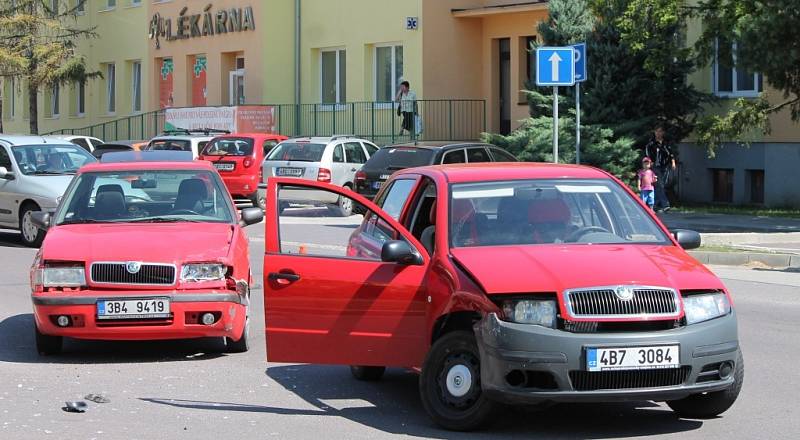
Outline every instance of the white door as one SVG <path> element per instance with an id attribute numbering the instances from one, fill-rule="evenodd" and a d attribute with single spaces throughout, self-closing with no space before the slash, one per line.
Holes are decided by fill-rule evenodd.
<path id="1" fill-rule="evenodd" d="M 244 76 L 245 74 L 244 69 L 238 69 L 230 72 L 230 82 L 229 89 L 230 105 L 245 105 L 244 84 Z"/>
<path id="2" fill-rule="evenodd" d="M 9 173 L 14 173 L 13 177 L 9 176 L 0 179 L 0 223 L 17 227 L 19 222 L 16 218 L 16 206 L 14 202 L 16 193 L 16 178 L 19 177 L 14 168 L 12 162 L 9 152 L 5 146 L 0 145 L 0 167 L 5 167 Z"/>

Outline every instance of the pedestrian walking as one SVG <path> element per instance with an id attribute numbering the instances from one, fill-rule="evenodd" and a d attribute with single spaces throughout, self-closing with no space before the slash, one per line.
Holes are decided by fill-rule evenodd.
<path id="1" fill-rule="evenodd" d="M 644 155 L 652 160 L 653 168 L 656 176 L 654 197 L 655 195 L 654 205 L 656 212 L 666 211 L 670 209 L 670 203 L 666 195 L 665 186 L 669 183 L 670 179 L 676 168 L 676 161 L 671 147 L 666 140 L 664 136 L 665 132 L 663 126 L 659 125 L 654 129 L 654 137 L 645 147 Z"/>
<path id="2" fill-rule="evenodd" d="M 402 120 L 400 132 L 401 137 L 406 132 L 412 136 L 416 134 L 415 125 L 415 117 L 417 114 L 417 97 L 414 91 L 410 90 L 410 83 L 404 80 L 400 84 L 400 88 L 397 94 L 396 99 L 399 103 L 397 110 L 398 116 L 402 116 Z"/>
<path id="3" fill-rule="evenodd" d="M 638 189 L 643 201 L 651 210 L 654 209 L 654 185 L 657 179 L 656 175 L 652 169 L 652 160 L 648 157 L 644 157 L 642 161 L 642 169 L 639 170 L 638 174 Z"/>

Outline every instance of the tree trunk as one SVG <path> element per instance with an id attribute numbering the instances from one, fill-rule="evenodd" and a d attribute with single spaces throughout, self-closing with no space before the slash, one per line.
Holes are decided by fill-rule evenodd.
<path id="1" fill-rule="evenodd" d="M 30 125 L 30 134 L 35 135 L 39 135 L 38 128 L 38 89 L 34 86 L 29 83 L 28 88 L 29 121 Z"/>

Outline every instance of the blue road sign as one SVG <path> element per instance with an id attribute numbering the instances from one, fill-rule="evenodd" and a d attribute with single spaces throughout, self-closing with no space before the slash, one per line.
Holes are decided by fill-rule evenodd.
<path id="1" fill-rule="evenodd" d="M 579 43 L 572 46 L 574 50 L 575 62 L 575 82 L 584 82 L 587 78 L 587 72 L 586 43 Z"/>
<path id="2" fill-rule="evenodd" d="M 572 46 L 567 47 L 541 47 L 537 48 L 537 61 L 536 84 L 540 86 L 570 86 L 575 84 L 575 53 Z"/>

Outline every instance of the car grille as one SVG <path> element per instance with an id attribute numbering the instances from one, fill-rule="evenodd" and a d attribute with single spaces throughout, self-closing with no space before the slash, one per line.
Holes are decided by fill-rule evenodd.
<path id="1" fill-rule="evenodd" d="M 602 333 L 625 332 L 645 332 L 671 330 L 682 326 L 681 320 L 664 320 L 610 321 L 572 321 L 564 320 L 562 328 L 566 331 L 574 333 Z"/>
<path id="2" fill-rule="evenodd" d="M 655 288 L 636 286 L 614 286 L 597 288 L 569 290 L 565 292 L 565 301 L 567 309 L 571 316 L 579 318 L 677 318 L 680 312 L 678 294 L 675 290 L 664 288 Z M 630 297 L 626 297 L 624 290 L 627 290 Z"/>
<path id="3" fill-rule="evenodd" d="M 575 370 L 569 372 L 570 379 L 573 387 L 576 391 L 588 391 L 645 388 L 653 388 L 682 385 L 687 379 L 691 371 L 691 367 L 686 366 L 678 368 L 642 370 L 606 371 L 594 372 Z"/>
<path id="4" fill-rule="evenodd" d="M 162 285 L 171 285 L 175 283 L 176 272 L 176 268 L 172 265 L 148 263 L 141 263 L 140 269 L 135 273 L 129 272 L 126 267 L 127 263 L 121 262 L 110 262 L 106 263 L 93 263 L 91 267 L 91 281 L 95 283 L 108 284 Z"/>

